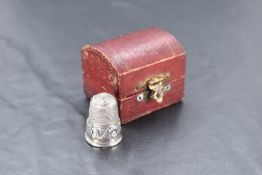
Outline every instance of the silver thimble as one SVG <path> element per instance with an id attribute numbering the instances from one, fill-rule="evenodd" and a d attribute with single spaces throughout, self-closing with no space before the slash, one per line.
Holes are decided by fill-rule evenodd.
<path id="1" fill-rule="evenodd" d="M 89 116 L 87 119 L 86 124 L 86 128 L 85 137 L 88 143 L 93 146 L 98 147 L 111 147 L 116 145 L 122 140 L 121 127 L 120 119 L 119 118 L 117 102 L 115 98 L 115 97 L 110 94 L 106 93 L 99 93 L 91 98 L 89 110 Z"/>

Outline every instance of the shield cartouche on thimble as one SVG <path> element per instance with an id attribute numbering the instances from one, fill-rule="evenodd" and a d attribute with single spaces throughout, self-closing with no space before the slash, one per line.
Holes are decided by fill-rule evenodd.
<path id="1" fill-rule="evenodd" d="M 121 127 L 120 118 L 119 118 L 117 101 L 116 101 L 115 97 L 110 94 L 106 93 L 100 93 L 96 95 L 95 95 L 91 98 L 89 110 L 89 117 L 87 118 L 86 125 L 86 130 L 85 137 L 88 143 L 93 146 L 98 147 L 111 147 L 116 145 L 122 140 Z"/>

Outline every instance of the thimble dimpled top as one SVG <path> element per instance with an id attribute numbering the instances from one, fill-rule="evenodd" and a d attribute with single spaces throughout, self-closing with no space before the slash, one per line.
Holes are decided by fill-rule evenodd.
<path id="1" fill-rule="evenodd" d="M 86 123 L 86 131 L 85 136 L 88 143 L 93 146 L 98 147 L 109 147 L 113 146 L 117 144 L 122 140 L 121 129 L 121 125 L 119 117 L 118 110 L 117 102 L 115 98 L 115 97 L 110 94 L 106 93 L 100 93 L 94 96 L 93 96 L 90 102 L 89 112 L 89 116 Z"/>

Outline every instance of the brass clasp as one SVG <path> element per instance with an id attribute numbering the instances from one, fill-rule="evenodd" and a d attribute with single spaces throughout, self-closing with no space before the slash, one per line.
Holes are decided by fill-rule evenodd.
<path id="1" fill-rule="evenodd" d="M 149 91 L 148 93 L 148 91 L 142 94 L 142 95 L 140 94 L 137 98 L 138 101 L 143 101 L 147 99 L 153 99 L 157 101 L 158 103 L 162 103 L 164 95 L 165 92 L 171 89 L 169 84 L 164 84 L 164 80 L 165 82 L 170 76 L 170 74 L 168 73 L 165 74 L 161 74 L 156 76 L 149 79 L 144 82 L 140 83 L 140 85 L 142 84 L 146 85 L 146 86 Z"/>

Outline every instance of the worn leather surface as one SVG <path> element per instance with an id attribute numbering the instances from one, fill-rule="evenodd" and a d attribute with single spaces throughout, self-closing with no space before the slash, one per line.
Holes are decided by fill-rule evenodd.
<path id="1" fill-rule="evenodd" d="M 151 27 L 130 33 L 118 36 L 108 40 L 100 42 L 92 46 L 95 48 L 107 57 L 114 66 L 120 75 L 130 73 L 136 70 L 146 66 L 151 65 L 162 60 L 182 54 L 185 52 L 180 44 L 171 34 L 164 30 L 159 28 Z"/>
<path id="2" fill-rule="evenodd" d="M 261 32 L 262 28 L 262 2 L 258 0 L 212 1 L 207 0 L 163 1 L 150 0 L 120 1 L 70 1 L 0 0 L 0 173 L 5 175 L 22 174 L 28 175 L 45 174 L 67 175 L 72 174 L 170 174 L 228 174 L 233 175 L 262 174 L 262 68 Z M 158 26 L 164 28 L 174 34 L 187 50 L 187 67 L 186 94 L 183 104 L 173 106 L 157 112 L 123 127 L 123 142 L 114 149 L 99 150 L 89 147 L 84 140 L 85 121 L 88 108 L 82 89 L 80 50 L 84 44 L 103 40 L 119 34 L 133 31 L 150 26 Z"/>

